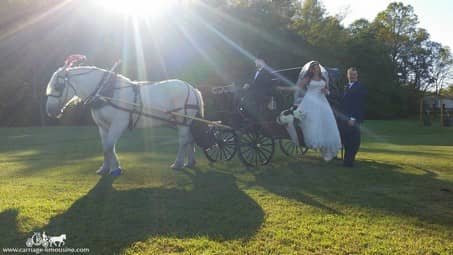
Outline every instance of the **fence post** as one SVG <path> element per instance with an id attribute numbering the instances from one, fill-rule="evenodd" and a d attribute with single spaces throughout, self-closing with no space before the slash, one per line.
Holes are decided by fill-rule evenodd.
<path id="1" fill-rule="evenodd" d="M 419 109 L 420 110 L 419 115 L 420 123 L 423 127 L 424 124 L 424 121 L 423 117 L 424 119 L 423 104 L 423 96 L 420 100 L 420 104 Z"/>
<path id="2" fill-rule="evenodd" d="M 441 123 L 441 127 L 444 127 L 444 106 L 446 105 L 442 104 L 439 106 L 441 106 L 440 109 L 440 115 Z"/>

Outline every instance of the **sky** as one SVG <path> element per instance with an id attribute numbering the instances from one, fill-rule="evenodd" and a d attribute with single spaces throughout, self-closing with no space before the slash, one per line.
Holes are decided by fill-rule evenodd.
<path id="1" fill-rule="evenodd" d="M 418 16 L 419 22 L 418 27 L 424 28 L 431 34 L 431 40 L 438 42 L 449 47 L 453 50 L 453 33 L 450 28 L 453 24 L 453 0 L 397 0 L 402 3 L 413 6 L 415 14 Z M 357 19 L 364 18 L 370 21 L 374 19 L 378 13 L 386 9 L 389 3 L 397 1 L 383 0 L 321 0 L 329 14 L 334 15 L 338 13 L 346 11 L 346 16 L 343 22 L 344 25 L 348 25 Z"/>

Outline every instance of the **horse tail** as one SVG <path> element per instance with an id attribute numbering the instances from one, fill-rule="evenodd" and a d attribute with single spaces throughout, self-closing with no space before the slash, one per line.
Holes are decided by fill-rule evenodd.
<path id="1" fill-rule="evenodd" d="M 197 100 L 199 108 L 199 114 L 201 118 L 204 118 L 204 103 L 203 98 L 201 93 L 199 89 L 194 88 L 196 99 L 197 97 Z"/>

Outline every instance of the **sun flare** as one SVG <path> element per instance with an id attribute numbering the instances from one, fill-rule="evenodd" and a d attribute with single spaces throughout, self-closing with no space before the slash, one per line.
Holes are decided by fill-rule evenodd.
<path id="1" fill-rule="evenodd" d="M 140 17 L 155 17 L 169 12 L 175 5 L 180 2 L 177 0 L 96 0 L 100 7 L 106 10 L 129 16 Z"/>

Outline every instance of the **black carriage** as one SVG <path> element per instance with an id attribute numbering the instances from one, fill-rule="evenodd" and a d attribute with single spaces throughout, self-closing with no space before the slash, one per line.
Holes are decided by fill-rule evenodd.
<path id="1" fill-rule="evenodd" d="M 207 158 L 212 162 L 232 159 L 237 153 L 242 163 L 251 167 L 256 167 L 269 164 L 274 155 L 277 145 L 285 155 L 292 157 L 299 157 L 308 152 L 304 145 L 303 136 L 300 128 L 296 126 L 298 142 L 291 139 L 284 125 L 277 123 L 277 118 L 282 111 L 286 110 L 292 106 L 294 97 L 294 88 L 301 68 L 297 67 L 275 71 L 270 95 L 258 99 L 252 91 L 242 86 L 232 85 L 220 87 L 206 87 L 202 89 L 207 109 L 205 118 L 209 120 L 217 120 L 226 127 L 220 127 L 216 125 L 212 125 L 208 128 L 199 123 L 193 128 L 197 142 L 202 148 Z M 336 69 L 329 69 L 329 75 L 334 75 L 338 73 Z"/>

